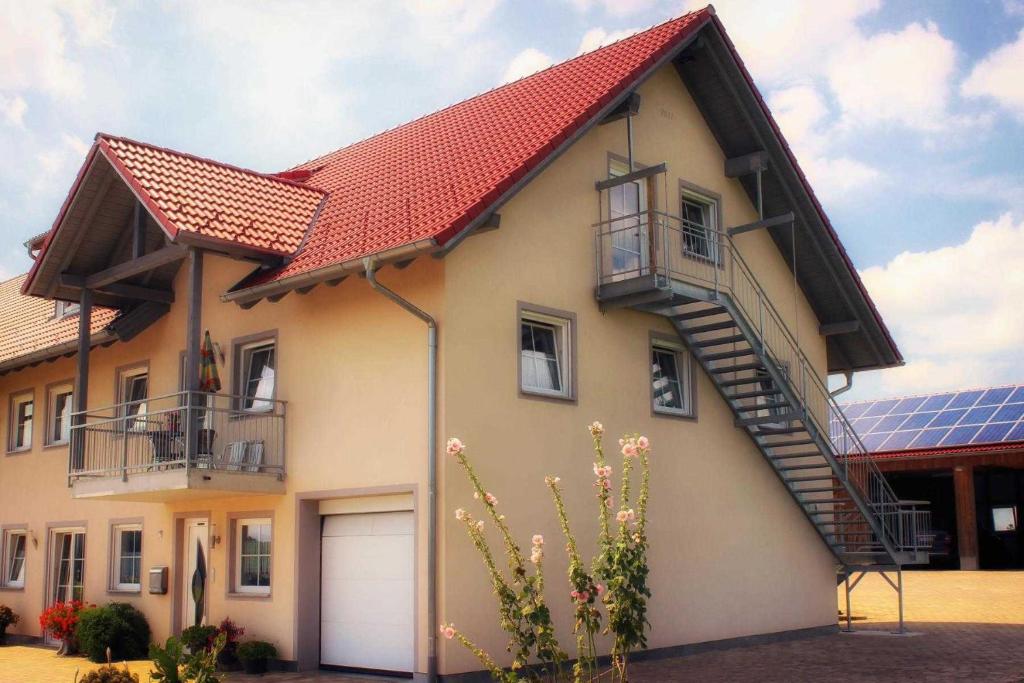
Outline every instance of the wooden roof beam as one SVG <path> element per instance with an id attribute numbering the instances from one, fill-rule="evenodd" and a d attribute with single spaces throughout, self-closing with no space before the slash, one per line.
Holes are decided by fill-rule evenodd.
<path id="1" fill-rule="evenodd" d="M 188 252 L 188 248 L 182 245 L 170 245 L 144 255 L 116 265 L 99 272 L 86 276 L 84 284 L 85 289 L 100 290 L 107 285 L 141 274 L 162 266 L 185 258 Z"/>

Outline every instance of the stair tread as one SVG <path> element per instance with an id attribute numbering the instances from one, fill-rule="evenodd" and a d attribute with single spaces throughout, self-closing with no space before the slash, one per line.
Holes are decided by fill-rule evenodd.
<path id="1" fill-rule="evenodd" d="M 817 443 L 812 439 L 796 439 L 798 440 L 793 440 L 781 442 L 774 442 L 763 444 L 766 448 L 776 448 L 789 447 L 801 445 L 809 445 Z"/>
<path id="2" fill-rule="evenodd" d="M 730 400 L 737 400 L 751 398 L 756 398 L 774 395 L 780 395 L 783 393 L 779 390 L 759 390 L 761 391 L 741 392 L 733 394 L 726 394 Z"/>
<path id="3" fill-rule="evenodd" d="M 786 434 L 806 432 L 806 427 L 802 427 L 791 426 L 789 427 L 767 429 L 763 428 L 755 432 L 756 435 L 761 436 L 780 434 Z"/>
<path id="4" fill-rule="evenodd" d="M 713 368 L 709 371 L 713 374 L 726 374 L 730 373 L 764 369 L 764 365 L 759 362 L 754 363 L 745 363 Z"/>
<path id="5" fill-rule="evenodd" d="M 720 345 L 730 343 L 746 342 L 747 340 L 745 336 L 741 335 L 732 335 L 728 336 L 702 340 L 694 340 L 690 343 L 700 348 Z"/>
<path id="6" fill-rule="evenodd" d="M 679 321 L 696 319 L 726 313 L 726 309 L 722 307 L 713 307 L 671 316 L 675 320 Z"/>
<path id="7" fill-rule="evenodd" d="M 700 359 L 706 361 L 715 361 L 754 355 L 755 353 L 754 348 L 747 348 L 732 351 L 712 353 L 700 355 Z"/>
<path id="8" fill-rule="evenodd" d="M 684 327 L 684 330 L 689 334 L 698 334 L 715 331 L 735 328 L 738 325 L 730 318 L 729 320 L 690 327 Z"/>
<path id="9" fill-rule="evenodd" d="M 834 474 L 830 473 L 822 475 L 816 475 L 804 477 L 805 476 L 789 477 L 784 478 L 788 482 L 798 482 L 821 481 L 826 481 L 834 478 Z"/>
<path id="10" fill-rule="evenodd" d="M 817 469 L 828 469 L 829 467 L 827 463 L 820 463 L 818 464 L 809 464 L 785 466 L 776 468 L 778 471 L 783 472 L 804 470 Z"/>
<path id="11" fill-rule="evenodd" d="M 784 416 L 769 415 L 765 416 L 759 416 L 743 418 L 738 418 L 736 421 L 739 426 L 747 426 L 778 422 L 783 421 L 789 421 L 801 419 L 799 414 L 791 413 Z"/>
<path id="12" fill-rule="evenodd" d="M 804 452 L 784 454 L 770 454 L 766 457 L 773 460 L 782 459 L 790 459 L 812 457 L 824 457 L 823 454 L 818 451 L 811 452 Z"/>

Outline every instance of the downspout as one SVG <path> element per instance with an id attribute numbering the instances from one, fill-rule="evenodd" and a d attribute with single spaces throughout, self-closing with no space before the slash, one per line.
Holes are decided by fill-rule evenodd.
<path id="1" fill-rule="evenodd" d="M 853 371 L 846 371 L 844 374 L 846 381 L 844 385 L 828 393 L 833 398 L 834 398 L 848 391 L 853 388 Z"/>
<path id="2" fill-rule="evenodd" d="M 427 392 L 428 396 L 427 425 L 428 486 L 427 497 L 427 558 L 428 568 L 427 591 L 428 651 L 428 680 L 433 683 L 437 680 L 437 601 L 436 589 L 437 575 L 436 483 L 437 477 L 437 450 L 436 446 L 437 396 L 436 380 L 437 364 L 437 325 L 435 319 L 424 311 L 377 281 L 375 274 L 376 262 L 368 257 L 363 259 L 366 278 L 371 287 L 426 323 L 428 334 L 428 361 Z"/>

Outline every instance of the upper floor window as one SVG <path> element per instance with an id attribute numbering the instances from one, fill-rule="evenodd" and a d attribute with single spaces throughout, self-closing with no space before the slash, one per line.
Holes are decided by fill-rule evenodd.
<path id="1" fill-rule="evenodd" d="M 681 347 L 664 340 L 657 339 L 652 342 L 651 349 L 652 394 L 653 408 L 654 412 L 680 416 L 691 416 L 695 415 L 692 386 L 692 371 L 690 357 Z"/>
<path id="2" fill-rule="evenodd" d="M 58 319 L 77 314 L 80 309 L 80 305 L 77 303 L 58 300 L 55 304 L 55 318 Z"/>
<path id="3" fill-rule="evenodd" d="M 572 314 L 547 310 L 536 310 L 521 308 L 519 318 L 519 352 L 520 390 L 525 393 L 561 398 L 574 399 L 573 373 L 574 341 L 573 318 Z"/>
<path id="4" fill-rule="evenodd" d="M 683 239 L 683 248 L 685 254 L 718 262 L 719 247 L 717 238 L 719 203 L 718 196 L 684 182 L 681 188 L 681 212 Z"/>
<path id="5" fill-rule="evenodd" d="M 3 550 L 3 572 L 1 585 L 8 588 L 24 588 L 25 582 L 25 561 L 27 534 L 25 530 L 9 530 L 4 533 L 2 546 Z"/>
<path id="6" fill-rule="evenodd" d="M 31 450 L 34 418 L 34 393 L 30 391 L 12 396 L 10 402 L 9 437 L 8 449 L 13 452 Z"/>
<path id="7" fill-rule="evenodd" d="M 73 405 L 73 385 L 69 383 L 49 387 L 47 393 L 47 416 L 46 445 L 54 446 L 67 444 L 70 440 L 71 416 Z"/>
<path id="8" fill-rule="evenodd" d="M 236 356 L 239 366 L 237 372 L 238 393 L 241 398 L 241 409 L 250 412 L 268 412 L 273 410 L 273 401 L 276 395 L 276 344 L 274 339 L 253 342 L 241 345 Z"/>
<path id="9" fill-rule="evenodd" d="M 123 427 L 125 431 L 146 431 L 147 424 L 148 376 L 148 366 L 144 365 L 119 371 L 118 382 L 120 417 L 124 420 Z"/>

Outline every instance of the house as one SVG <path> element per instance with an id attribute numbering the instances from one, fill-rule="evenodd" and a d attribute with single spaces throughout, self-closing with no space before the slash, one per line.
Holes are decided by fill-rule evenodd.
<path id="1" fill-rule="evenodd" d="M 0 460 L 0 507 L 6 573 L 0 598 L 24 617 L 16 633 L 38 637 L 35 617 L 45 605 L 70 596 L 130 602 L 146 613 L 157 638 L 229 616 L 255 637 L 273 641 L 289 668 L 332 666 L 446 676 L 480 668 L 456 643 L 437 639 L 437 624 L 452 621 L 495 654 L 505 649 L 485 571 L 451 510 L 473 502 L 463 473 L 442 458 L 444 437 L 460 436 L 518 534 L 560 535 L 542 478 L 556 473 L 567 483 L 566 503 L 584 541 L 594 518 L 587 423 L 600 418 L 610 432 L 640 431 L 654 444 L 651 514 L 651 649 L 836 629 L 836 572 L 890 569 L 923 560 L 927 514 L 899 503 L 850 430 L 830 432 L 827 375 L 894 366 L 902 359 L 832 227 L 710 6 L 280 173 L 265 174 L 119 137 L 98 135 L 50 232 L 28 244 L 34 260 L 29 274 L 3 285 L 2 393 L 8 454 Z M 551 606 L 568 647 L 570 604 L 556 598 L 565 560 L 552 553 L 547 563 Z M 200 393 L 201 346 L 224 380 L 220 393 Z"/>
<path id="2" fill-rule="evenodd" d="M 1024 536 L 1019 521 L 1024 501 L 1024 385 L 1007 385 L 856 402 L 843 405 L 843 411 L 877 465 L 900 498 L 928 501 L 937 540 L 930 565 L 940 569 L 1024 569 Z"/>

